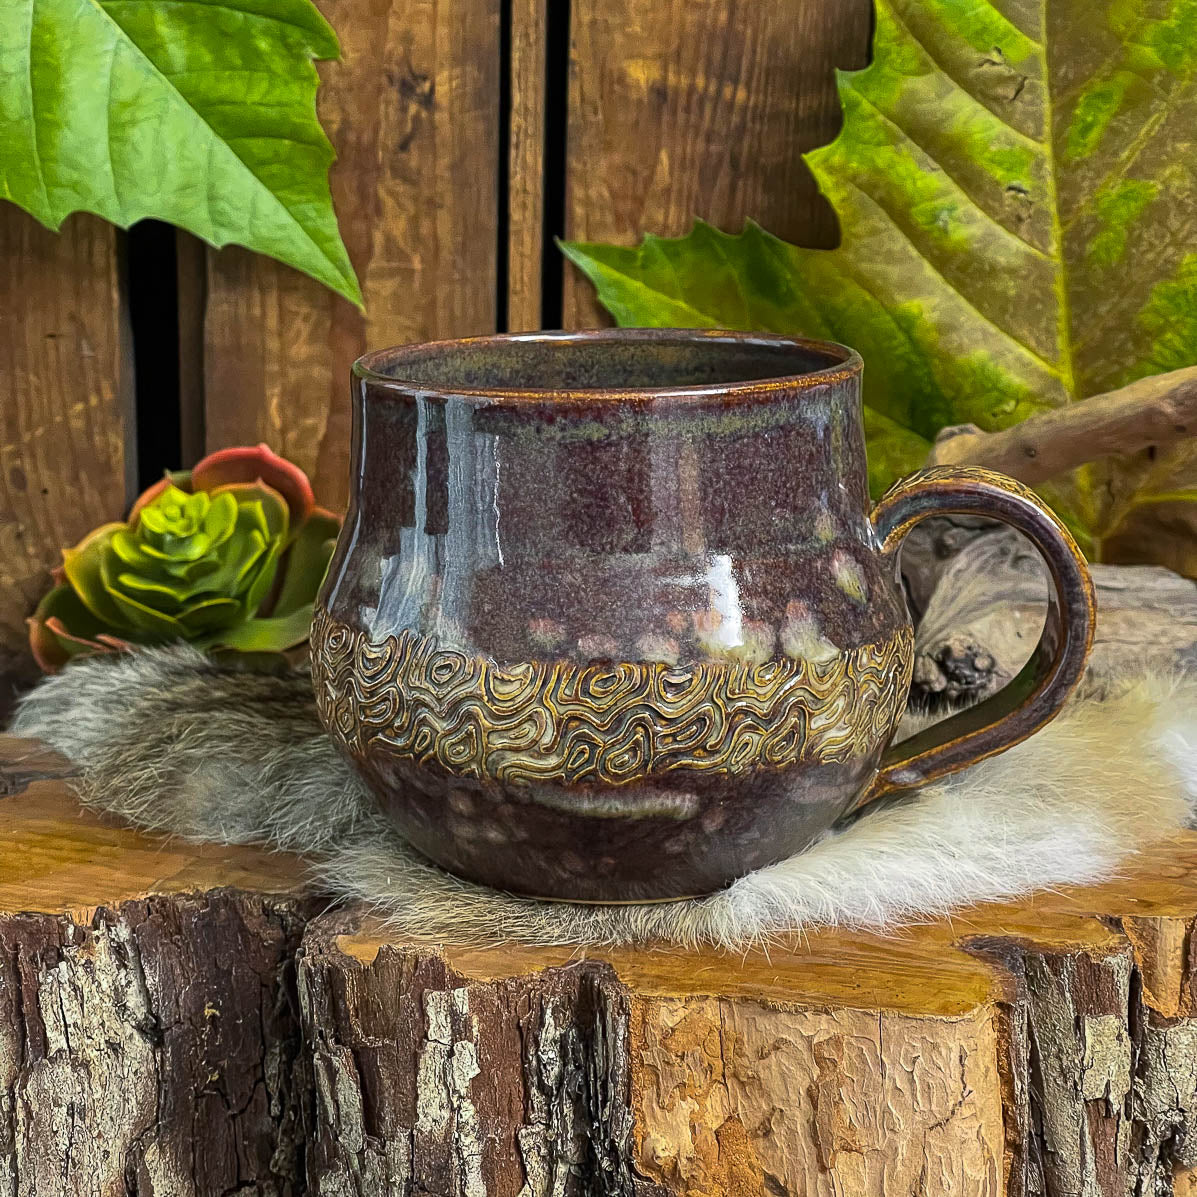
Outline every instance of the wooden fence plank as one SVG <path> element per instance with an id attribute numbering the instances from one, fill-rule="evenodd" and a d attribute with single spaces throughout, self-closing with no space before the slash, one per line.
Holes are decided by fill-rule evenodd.
<path id="1" fill-rule="evenodd" d="M 514 332 L 541 328 L 541 278 L 544 243 L 544 155 L 546 84 L 546 6 L 552 0 L 511 0 L 510 76 L 511 88 L 508 207 L 508 329 Z"/>
<path id="2" fill-rule="evenodd" d="M 573 0 L 565 234 L 570 238 L 633 243 L 645 232 L 679 236 L 698 216 L 733 232 L 750 216 L 781 237 L 815 247 L 835 244 L 836 222 L 799 155 L 833 138 L 841 122 L 832 68 L 864 66 L 868 51 L 871 0 Z M 565 277 L 564 320 L 568 328 L 607 323 L 588 283 L 571 266 Z"/>
<path id="3" fill-rule="evenodd" d="M 111 226 L 91 216 L 77 215 L 66 220 L 59 234 L 49 232 L 11 204 L 0 204 L 0 344 L 0 593 L 0 675 L 23 675 L 30 669 L 24 620 L 49 585 L 49 569 L 61 561 L 61 548 L 75 543 L 94 526 L 121 516 L 131 496 L 134 475 L 133 386 L 126 311 L 121 295 L 119 233 Z"/>
<path id="4" fill-rule="evenodd" d="M 365 349 L 421 339 L 491 331 L 495 327 L 499 102 L 499 0 L 318 0 L 342 44 L 342 61 L 323 65 L 318 111 L 338 154 L 331 182 L 341 228 L 365 293 L 365 314 L 289 268 L 234 248 L 208 254 L 203 367 L 207 448 L 263 440 L 310 472 L 320 501 L 338 507 L 345 501 L 348 473 L 349 409 L 347 398 L 349 365 Z"/>

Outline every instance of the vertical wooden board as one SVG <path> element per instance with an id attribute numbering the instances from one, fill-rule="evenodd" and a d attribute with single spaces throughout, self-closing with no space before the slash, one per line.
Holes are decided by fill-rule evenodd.
<path id="1" fill-rule="evenodd" d="M 832 139 L 842 124 L 833 68 L 861 67 L 867 62 L 872 0 L 572 0 L 566 196 L 566 237 L 633 244 L 646 232 L 676 237 L 699 216 L 726 230 L 737 232 L 750 217 L 781 237 L 810 246 L 834 246 L 837 234 L 834 214 L 819 193 L 800 154 Z M 564 322 L 569 328 L 608 323 L 587 281 L 572 267 L 565 268 Z"/>
<path id="2" fill-rule="evenodd" d="M 341 42 L 342 60 L 322 65 L 318 112 L 339 156 L 332 173 L 332 189 L 340 226 L 365 294 L 365 314 L 292 269 L 235 248 L 209 253 L 203 358 L 205 438 L 208 449 L 263 440 L 311 473 L 319 502 L 339 508 L 347 497 L 349 437 L 348 370 L 355 357 L 369 348 L 416 340 L 492 331 L 495 323 L 499 104 L 499 0 L 318 0 Z"/>
<path id="3" fill-rule="evenodd" d="M 512 331 L 535 330 L 541 327 L 541 282 L 544 245 L 544 180 L 547 4 L 552 0 L 511 0 L 510 76 L 511 84 L 511 105 L 509 131 L 508 242 L 508 329 Z"/>
<path id="4" fill-rule="evenodd" d="M 119 233 L 111 226 L 91 216 L 73 215 L 56 235 L 10 204 L 0 204 L 0 304 L 6 316 L 0 322 L 0 674 L 24 674 L 29 668 L 25 620 L 50 584 L 50 569 L 61 561 L 61 548 L 75 543 L 94 526 L 121 517 L 129 500 L 133 478 L 132 375 L 126 314 L 120 284 Z"/>

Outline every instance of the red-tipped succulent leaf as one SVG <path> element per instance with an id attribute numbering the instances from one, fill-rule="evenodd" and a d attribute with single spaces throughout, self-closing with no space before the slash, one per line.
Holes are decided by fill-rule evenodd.
<path id="1" fill-rule="evenodd" d="M 129 649 L 138 644 L 189 641 L 204 649 L 226 648 L 255 654 L 280 652 L 305 642 L 313 604 L 339 530 L 339 518 L 315 506 L 311 487 L 303 472 L 262 445 L 213 452 L 191 471 L 171 472 L 137 499 L 126 522 L 100 526 L 63 554 L 63 566 L 53 572 L 56 583 L 28 622 L 32 654 L 45 672 L 54 672 L 73 657 Z"/>

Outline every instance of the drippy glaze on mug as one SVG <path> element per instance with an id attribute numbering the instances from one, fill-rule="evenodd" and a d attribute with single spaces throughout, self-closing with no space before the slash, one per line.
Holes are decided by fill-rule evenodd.
<path id="1" fill-rule="evenodd" d="M 859 394 L 860 359 L 843 347 L 747 334 L 616 330 L 480 339 L 386 351 L 363 358 L 354 372 L 354 481 L 349 514 L 321 596 L 311 642 L 320 716 L 415 847 L 454 872 L 510 890 L 586 900 L 639 900 L 705 893 L 804 846 L 852 805 L 873 779 L 904 707 L 912 665 L 912 630 L 894 567 L 871 522 Z"/>

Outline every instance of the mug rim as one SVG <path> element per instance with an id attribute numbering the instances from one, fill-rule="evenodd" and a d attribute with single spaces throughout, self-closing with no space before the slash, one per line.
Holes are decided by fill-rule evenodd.
<path id="1" fill-rule="evenodd" d="M 497 333 L 410 343 L 366 352 L 353 363 L 351 376 L 383 389 L 427 397 L 475 399 L 504 404 L 566 400 L 582 403 L 701 399 L 705 398 L 742 399 L 766 398 L 777 392 L 811 389 L 859 377 L 864 366 L 858 351 L 834 341 L 767 332 L 700 328 L 619 327 L 576 330 L 549 330 L 515 333 Z M 631 343 L 658 341 L 700 345 L 714 342 L 735 345 L 781 346 L 818 353 L 832 360 L 825 367 L 791 374 L 731 381 L 683 385 L 619 387 L 448 387 L 431 385 L 380 371 L 380 364 L 430 350 L 462 350 L 491 345 L 541 343 L 591 344 L 604 342 Z"/>

